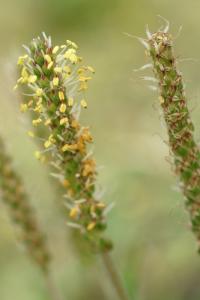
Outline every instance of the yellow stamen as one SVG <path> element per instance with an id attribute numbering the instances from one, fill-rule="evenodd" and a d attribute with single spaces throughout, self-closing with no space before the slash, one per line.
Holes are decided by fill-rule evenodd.
<path id="1" fill-rule="evenodd" d="M 23 102 L 20 106 L 20 111 L 22 112 L 26 112 L 28 109 L 28 105 L 27 104 L 23 104 Z"/>
<path id="2" fill-rule="evenodd" d="M 74 99 L 71 97 L 69 97 L 68 100 L 68 106 L 72 107 L 74 102 Z"/>
<path id="3" fill-rule="evenodd" d="M 37 79 L 37 76 L 35 75 L 30 75 L 28 78 L 28 82 L 30 83 L 34 83 Z"/>
<path id="4" fill-rule="evenodd" d="M 80 207 L 77 206 L 73 207 L 70 211 L 69 216 L 72 218 L 76 218 L 78 216 L 79 212 L 79 208 Z"/>
<path id="5" fill-rule="evenodd" d="M 49 64 L 52 60 L 50 56 L 51 55 L 46 54 L 45 56 L 44 54 L 44 58 Z"/>
<path id="6" fill-rule="evenodd" d="M 47 69 L 50 70 L 52 68 L 53 64 L 52 60 L 50 63 L 48 63 Z"/>
<path id="7" fill-rule="evenodd" d="M 58 77 L 54 77 L 52 82 L 53 82 L 54 87 L 55 86 L 58 86 L 59 82 L 59 78 Z"/>
<path id="8" fill-rule="evenodd" d="M 59 109 L 61 113 L 65 113 L 65 112 L 67 108 L 66 103 L 65 105 L 64 103 L 60 105 L 60 109 Z"/>
<path id="9" fill-rule="evenodd" d="M 60 91 L 58 92 L 59 98 L 62 102 L 65 98 L 63 91 Z"/>
<path id="10" fill-rule="evenodd" d="M 33 126 L 35 126 L 39 125 L 42 121 L 42 120 L 43 119 L 39 118 L 32 121 Z"/>
<path id="11" fill-rule="evenodd" d="M 87 103 L 85 99 L 82 99 L 80 103 L 82 104 L 80 105 L 84 108 L 87 108 Z"/>
<path id="12" fill-rule="evenodd" d="M 36 91 L 36 95 L 39 97 L 43 95 L 43 90 L 40 88 L 39 87 Z"/>
<path id="13" fill-rule="evenodd" d="M 88 224 L 87 229 L 89 231 L 91 231 L 93 229 L 95 229 L 93 228 L 97 225 L 96 224 L 95 222 L 92 222 Z"/>
<path id="14" fill-rule="evenodd" d="M 55 67 L 54 69 L 55 73 L 61 73 L 62 72 L 62 68 L 60 67 Z"/>
<path id="15" fill-rule="evenodd" d="M 33 138 L 35 136 L 34 133 L 35 132 L 29 131 L 27 132 L 28 136 Z"/>
<path id="16" fill-rule="evenodd" d="M 55 46 L 52 51 L 53 54 L 56 54 L 59 49 L 59 46 Z"/>
<path id="17" fill-rule="evenodd" d="M 60 121 L 60 125 L 63 125 L 68 124 L 68 118 L 66 116 L 64 119 L 63 117 Z"/>

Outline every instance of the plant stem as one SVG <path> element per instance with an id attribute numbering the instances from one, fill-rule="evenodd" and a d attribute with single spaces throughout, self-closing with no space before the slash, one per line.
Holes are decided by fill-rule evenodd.
<path id="1" fill-rule="evenodd" d="M 127 300 L 129 299 L 127 294 L 123 286 L 122 281 L 115 266 L 111 257 L 109 253 L 107 252 L 103 252 L 102 255 L 103 262 L 106 269 L 111 282 L 112 282 L 113 285 L 118 296 L 120 300 Z"/>

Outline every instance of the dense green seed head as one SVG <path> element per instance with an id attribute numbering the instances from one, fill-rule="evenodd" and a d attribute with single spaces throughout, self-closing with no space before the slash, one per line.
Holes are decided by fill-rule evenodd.
<path id="1" fill-rule="evenodd" d="M 2 139 L 0 137 L 0 194 L 4 202 L 8 207 L 11 219 L 20 231 L 21 238 L 27 250 L 33 259 L 41 268 L 45 272 L 49 271 L 48 270 L 49 261 L 50 257 L 46 245 L 45 238 L 38 225 L 35 214 L 29 202 L 29 200 L 21 180 L 19 176 L 12 167 L 12 163 L 10 157 L 6 153 L 3 143 Z"/>
<path id="2" fill-rule="evenodd" d="M 179 71 L 178 72 L 176 59 L 173 52 L 173 40 L 171 35 L 165 30 L 152 34 L 148 33 L 148 39 L 145 43 L 147 47 L 147 53 L 151 58 L 153 62 L 153 68 L 154 74 L 158 82 L 159 90 L 160 94 L 159 98 L 167 128 L 171 153 L 174 159 L 175 173 L 179 176 L 183 192 L 186 198 L 186 206 L 190 213 L 192 228 L 197 237 L 200 246 L 200 164 L 200 153 L 197 144 L 195 143 L 193 134 L 194 128 L 192 123 L 187 105 L 182 75 Z"/>
<path id="3" fill-rule="evenodd" d="M 95 197 L 95 192 L 96 178 L 97 174 L 95 161 L 88 149 L 88 145 L 94 141 L 88 127 L 82 127 L 78 119 L 81 109 L 87 109 L 87 103 L 85 99 L 85 95 L 91 75 L 94 71 L 92 67 L 83 65 L 82 59 L 78 54 L 78 48 L 76 44 L 68 40 L 64 45 L 58 46 L 52 46 L 51 38 L 44 35 L 35 39 L 31 42 L 30 47 L 26 47 L 28 54 L 19 58 L 18 63 L 21 68 L 21 76 L 17 82 L 26 90 L 27 99 L 21 106 L 22 111 L 31 111 L 35 116 L 32 123 L 35 128 L 41 127 L 45 128 L 48 133 L 47 140 L 42 129 L 40 138 L 45 138 L 42 151 L 35 153 L 38 159 L 49 162 L 54 168 L 53 174 L 65 189 L 66 206 L 69 211 L 68 213 L 70 221 L 69 225 L 79 230 L 92 245 L 97 250 L 106 250 L 110 247 L 110 243 L 103 239 L 102 233 L 106 227 L 105 219 L 106 205 Z M 32 131 L 28 131 L 30 136 L 34 135 Z"/>

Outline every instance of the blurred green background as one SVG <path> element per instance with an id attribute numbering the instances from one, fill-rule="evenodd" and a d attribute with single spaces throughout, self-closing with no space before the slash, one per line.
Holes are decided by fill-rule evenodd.
<path id="1" fill-rule="evenodd" d="M 179 59 L 183 59 L 179 66 L 184 74 L 189 103 L 196 128 L 196 137 L 199 141 L 200 125 L 199 119 L 200 77 L 200 48 L 199 19 L 200 1 L 156 0 L 53 0 L 0 0 L 0 35 L 1 39 L 0 56 L 0 132 L 6 139 L 9 151 L 15 159 L 15 166 L 23 177 L 30 195 L 44 229 L 48 234 L 49 242 L 54 258 L 52 267 L 55 279 L 66 300 L 100 300 L 117 299 L 99 259 L 92 263 L 78 255 L 74 248 L 65 219 L 61 213 L 62 200 L 55 190 L 47 170 L 32 157 L 37 147 L 26 135 L 28 120 L 18 112 L 19 97 L 12 90 L 16 75 L 16 57 L 23 52 L 21 45 L 26 44 L 43 30 L 51 36 L 55 44 L 70 39 L 78 43 L 85 62 L 97 69 L 88 93 L 89 109 L 82 114 L 82 122 L 91 126 L 95 141 L 95 154 L 99 167 L 99 183 L 105 190 L 105 198 L 108 203 L 114 202 L 115 206 L 108 218 L 108 234 L 114 241 L 115 246 L 113 255 L 132 300 L 193 300 L 200 299 L 200 259 L 196 252 L 197 246 L 188 224 L 188 216 L 184 208 L 182 195 L 176 191 L 176 179 L 172 174 L 168 158 L 167 138 L 158 106 L 158 96 L 156 92 L 151 91 L 141 77 L 149 72 L 133 72 L 148 61 L 144 54 L 144 50 L 137 40 L 127 37 L 124 32 L 144 37 L 146 23 L 154 31 L 164 23 L 156 15 L 161 15 L 170 21 L 172 33 L 176 35 L 183 24 L 183 29 L 176 41 L 176 52 Z M 16 244 L 16 236 L 4 205 L 0 202 L 0 300 L 44 300 L 49 299 L 43 278 L 36 266 L 29 261 L 20 244 Z"/>

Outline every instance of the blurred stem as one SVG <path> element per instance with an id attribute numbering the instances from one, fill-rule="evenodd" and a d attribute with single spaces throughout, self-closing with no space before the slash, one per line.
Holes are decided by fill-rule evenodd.
<path id="1" fill-rule="evenodd" d="M 49 300 L 63 300 L 63 298 L 60 292 L 55 284 L 55 283 L 50 273 L 46 274 L 45 273 L 46 284 L 49 296 L 50 296 Z"/>
<path id="2" fill-rule="evenodd" d="M 129 300 L 128 296 L 123 286 L 123 284 L 119 274 L 117 270 L 109 253 L 107 252 L 103 252 L 102 255 L 103 262 L 106 269 L 111 282 L 120 300 Z"/>

